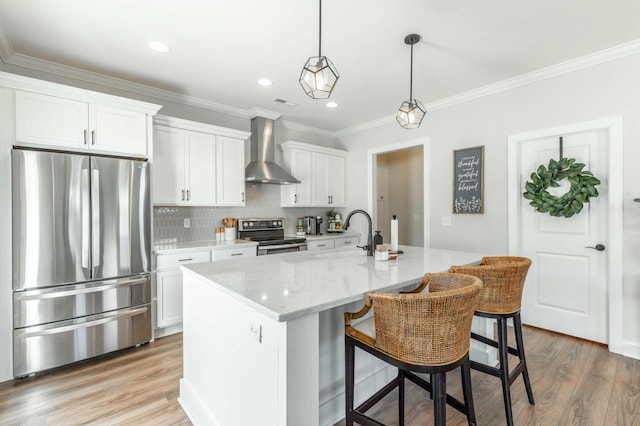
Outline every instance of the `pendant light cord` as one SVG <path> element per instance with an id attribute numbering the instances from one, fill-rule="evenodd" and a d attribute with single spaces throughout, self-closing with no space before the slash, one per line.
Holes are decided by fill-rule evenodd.
<path id="1" fill-rule="evenodd" d="M 410 69 L 410 99 L 409 97 L 410 104 L 411 104 L 413 100 L 412 93 L 412 89 L 413 61 L 413 42 L 411 45 L 411 50 Z"/>
<path id="2" fill-rule="evenodd" d="M 321 41 L 322 13 L 322 0 L 319 0 L 319 55 L 317 56 L 321 57 Z"/>

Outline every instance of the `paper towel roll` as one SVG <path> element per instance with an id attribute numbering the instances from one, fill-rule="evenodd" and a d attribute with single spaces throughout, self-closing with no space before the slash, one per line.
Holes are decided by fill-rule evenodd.
<path id="1" fill-rule="evenodd" d="M 398 223 L 397 216 L 393 214 L 391 222 L 391 227 L 390 231 L 391 235 L 390 250 L 395 251 L 399 250 L 398 249 Z"/>

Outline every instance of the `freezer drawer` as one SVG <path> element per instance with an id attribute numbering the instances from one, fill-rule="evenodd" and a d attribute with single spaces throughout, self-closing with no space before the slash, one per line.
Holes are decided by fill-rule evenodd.
<path id="1" fill-rule="evenodd" d="M 19 328 L 60 321 L 111 311 L 148 303 L 151 301 L 151 286 L 149 274 L 145 275 L 90 283 L 60 286 L 43 289 L 14 292 L 13 298 L 14 312 L 14 323 L 13 328 Z"/>
<path id="2" fill-rule="evenodd" d="M 151 339 L 151 311 L 149 303 L 147 305 L 66 321 L 14 330 L 13 377 L 20 377 L 35 372 L 49 369 L 147 342 Z"/>

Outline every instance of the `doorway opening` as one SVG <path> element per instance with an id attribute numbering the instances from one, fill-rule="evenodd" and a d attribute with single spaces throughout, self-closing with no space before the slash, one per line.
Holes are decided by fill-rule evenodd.
<path id="1" fill-rule="evenodd" d="M 421 139 L 404 143 L 385 146 L 368 151 L 369 162 L 368 179 L 369 184 L 368 199 L 368 208 L 373 214 L 374 230 L 380 230 L 385 242 L 391 242 L 391 220 L 394 215 L 398 218 L 398 244 L 422 247 L 428 247 L 427 226 L 428 222 L 427 213 L 428 187 L 426 180 L 426 163 L 428 144 L 428 139 Z"/>

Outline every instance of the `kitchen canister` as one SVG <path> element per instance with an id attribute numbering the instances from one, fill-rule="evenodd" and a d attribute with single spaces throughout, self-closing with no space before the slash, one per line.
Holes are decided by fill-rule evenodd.
<path id="1" fill-rule="evenodd" d="M 393 214 L 391 222 L 391 226 L 390 233 L 391 231 L 390 246 L 390 250 L 394 251 L 398 251 L 398 223 L 397 216 Z"/>
<path id="2" fill-rule="evenodd" d="M 224 240 L 227 241 L 235 240 L 236 238 L 236 228 L 232 228 L 226 227 L 228 228 L 224 228 Z"/>

